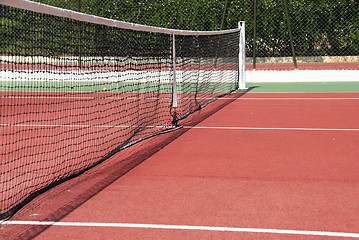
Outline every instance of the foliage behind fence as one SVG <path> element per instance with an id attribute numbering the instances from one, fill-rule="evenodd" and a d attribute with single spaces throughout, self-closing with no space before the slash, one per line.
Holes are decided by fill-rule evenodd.
<path id="1" fill-rule="evenodd" d="M 254 29 L 254 0 L 229 0 L 222 27 L 222 19 L 226 4 L 226 0 L 101 0 L 35 0 L 42 3 L 108 18 L 160 27 L 195 30 L 212 30 L 236 28 L 240 20 L 246 21 L 247 39 L 247 56 L 251 57 L 253 53 Z M 292 30 L 294 46 L 296 55 L 300 57 L 313 56 L 359 56 L 359 0 L 285 0 L 287 1 Z M 261 57 L 280 57 L 291 56 L 290 44 L 284 8 L 283 0 L 257 0 L 256 33 L 256 56 Z"/>

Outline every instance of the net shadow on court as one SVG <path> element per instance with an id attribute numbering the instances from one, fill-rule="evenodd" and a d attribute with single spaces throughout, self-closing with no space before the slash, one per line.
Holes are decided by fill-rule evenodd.
<path id="1" fill-rule="evenodd" d="M 220 97 L 244 87 L 244 22 L 239 23 L 238 28 L 220 31 L 188 31 L 153 27 L 123 22 L 80 13 L 23 0 L 14 0 L 1 3 L 0 14 L 5 20 L 0 24 L 7 31 L 2 34 L 4 40 L 0 60 L 0 85 L 2 143 L 0 147 L 2 159 L 1 163 L 0 194 L 0 219 L 8 218 L 41 193 L 67 180 L 84 173 L 125 148 L 144 141 L 155 136 L 173 131 L 180 127 L 180 121 Z"/>
<path id="2" fill-rule="evenodd" d="M 187 132 L 191 128 L 181 128 L 176 131 L 156 136 L 119 152 L 105 161 L 82 173 L 65 180 L 62 184 L 58 184 L 50 189 L 46 189 L 37 196 L 20 208 L 16 214 L 6 220 L 28 220 L 29 218 L 34 221 L 46 221 L 57 222 L 75 210 L 87 201 L 93 197 L 150 157 Z M 252 89 L 247 90 L 226 95 L 210 103 L 204 108 L 199 109 L 191 115 L 181 121 L 181 124 L 188 126 L 195 126 L 231 103 L 244 95 Z M 35 237 L 51 226 L 32 226 L 28 225 L 24 226 L 20 229 L 15 225 L 3 225 L 3 229 L 0 233 L 4 238 L 9 237 L 20 239 L 30 239 Z"/>

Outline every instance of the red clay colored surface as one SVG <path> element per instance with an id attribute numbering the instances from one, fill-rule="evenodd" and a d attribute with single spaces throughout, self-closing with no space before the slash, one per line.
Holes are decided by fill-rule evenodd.
<path id="1" fill-rule="evenodd" d="M 262 130 L 224 129 L 208 129 L 204 127 L 225 127 L 302 128 L 359 129 L 359 99 L 307 99 L 312 97 L 331 98 L 358 98 L 359 94 L 246 94 L 196 126 L 205 128 L 182 129 L 186 132 L 125 175 L 118 179 L 114 178 L 113 183 L 104 188 L 94 192 L 91 198 L 79 205 L 61 219 L 60 222 L 94 222 L 165 224 L 202 226 L 264 228 L 358 233 L 359 219 L 359 161 L 359 131 L 307 131 L 266 129 Z M 96 227 L 62 227 L 52 226 L 43 230 L 35 239 L 236 239 L 342 239 L 337 237 L 327 237 L 256 233 L 241 233 L 210 231 L 141 229 Z M 51 212 L 51 209 L 44 209 L 52 201 L 44 199 L 44 202 L 20 212 L 13 220 L 45 220 L 43 212 Z M 97 188 L 89 184 L 107 173 L 98 168 L 89 179 L 79 186 L 75 186 L 70 190 Z M 0 236 L 7 231 L 30 233 L 22 230 L 22 226 L 5 226 L 0 232 Z M 114 157 L 101 168 L 116 174 Z M 49 197 L 56 200 L 55 193 Z M 118 159 L 123 159 L 123 155 L 119 154 Z M 282 99 L 287 97 L 300 99 Z M 161 136 L 153 141 L 160 141 Z"/>
<path id="2" fill-rule="evenodd" d="M 84 64 L 80 67 L 82 71 L 161 71 L 169 69 L 169 64 L 128 64 Z M 14 70 L 48 71 L 75 71 L 79 70 L 79 64 L 58 64 L 50 62 L 46 64 L 32 64 L 26 63 L 22 64 L 8 63 L 4 64 L 4 63 L 0 64 L 1 69 Z M 312 62 L 314 63 L 298 63 L 297 66 L 299 70 L 359 70 L 359 62 L 348 62 L 326 63 Z M 293 63 L 256 63 L 256 70 L 282 70 L 286 71 L 295 69 Z M 186 63 L 184 64 L 177 64 L 176 69 L 180 71 L 191 70 L 206 70 L 213 69 L 213 64 L 209 64 L 203 63 L 199 65 Z M 216 71 L 229 70 L 235 70 L 238 66 L 235 64 L 216 64 Z M 246 64 L 246 70 L 253 70 L 253 64 Z"/>
<path id="3" fill-rule="evenodd" d="M 214 116 L 200 125 L 223 127 L 261 127 L 284 128 L 288 127 L 311 128 L 359 128 L 359 93 L 300 93 L 255 93 L 251 94 L 246 94 L 226 108 L 221 110 L 221 115 L 217 117 Z"/>
<path id="4" fill-rule="evenodd" d="M 299 63 L 297 64 L 298 70 L 358 70 L 359 68 L 359 63 L 357 62 L 344 62 L 340 63 Z M 274 63 L 270 64 L 256 64 L 256 70 L 269 70 L 282 71 L 295 70 L 294 64 L 292 63 Z M 247 70 L 253 70 L 253 64 L 247 64 L 246 67 Z"/>

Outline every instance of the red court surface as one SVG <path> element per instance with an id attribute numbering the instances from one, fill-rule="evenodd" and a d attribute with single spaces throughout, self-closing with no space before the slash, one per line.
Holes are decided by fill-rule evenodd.
<path id="1" fill-rule="evenodd" d="M 298 63 L 297 66 L 298 70 L 358 70 L 359 68 L 359 63 L 357 62 L 337 62 L 333 63 Z M 294 64 L 292 63 L 261 63 L 256 65 L 255 69 L 258 70 L 269 70 L 282 71 L 295 70 Z M 253 70 L 253 64 L 246 64 L 246 69 L 250 71 Z"/>
<path id="2" fill-rule="evenodd" d="M 162 135 L 119 153 L 103 164 L 79 177 L 61 185 L 40 196 L 22 209 L 6 223 L 1 226 L 0 237 L 7 239 L 122 239 L 352 239 L 359 238 L 359 98 L 359 93 L 314 93 L 310 94 L 246 93 L 194 126 L 190 120 L 184 123 L 184 128 L 174 133 Z M 126 170 L 120 169 L 120 165 L 131 165 L 125 157 L 133 155 L 140 160 Z M 202 110 L 194 115 L 206 115 L 210 108 L 227 100 L 218 100 L 207 109 Z"/>

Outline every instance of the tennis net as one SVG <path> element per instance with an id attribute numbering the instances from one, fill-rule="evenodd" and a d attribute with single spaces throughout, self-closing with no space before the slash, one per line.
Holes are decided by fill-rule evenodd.
<path id="1" fill-rule="evenodd" d="M 244 55 L 239 43 L 245 32 L 238 29 L 214 32 L 197 32 L 166 29 L 134 24 L 97 17 L 23 0 L 3 0 L 0 6 L 0 104 L 1 111 L 0 126 L 1 131 L 0 164 L 0 220 L 9 217 L 30 200 L 45 190 L 85 171 L 101 162 L 123 149 L 145 139 L 180 128 L 180 120 L 219 97 L 236 90 L 241 83 L 239 67 Z"/>

